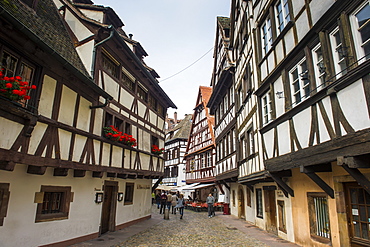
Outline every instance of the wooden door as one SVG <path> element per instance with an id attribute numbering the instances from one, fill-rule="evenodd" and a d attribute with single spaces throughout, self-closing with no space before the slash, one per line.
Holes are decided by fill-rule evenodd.
<path id="1" fill-rule="evenodd" d="M 101 228 L 101 234 L 105 233 L 109 231 L 115 231 L 115 224 L 116 202 L 118 188 L 118 185 L 114 182 L 110 181 L 106 181 L 104 187 L 104 198 L 102 207 Z"/>
<path id="2" fill-rule="evenodd" d="M 266 217 L 266 227 L 267 231 L 276 235 L 278 234 L 277 227 L 277 218 L 276 205 L 275 190 L 264 190 L 265 207 Z"/>
<path id="3" fill-rule="evenodd" d="M 356 183 L 345 183 L 346 201 L 347 215 L 349 230 L 351 246 L 354 247 L 366 246 L 370 246 L 370 194 L 360 186 Z"/>

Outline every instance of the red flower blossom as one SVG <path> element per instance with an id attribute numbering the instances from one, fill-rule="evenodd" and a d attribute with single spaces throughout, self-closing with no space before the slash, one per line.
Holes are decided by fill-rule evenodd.
<path id="1" fill-rule="evenodd" d="M 6 83 L 5 86 L 7 88 L 12 88 L 13 86 L 13 84 L 11 83 Z"/>

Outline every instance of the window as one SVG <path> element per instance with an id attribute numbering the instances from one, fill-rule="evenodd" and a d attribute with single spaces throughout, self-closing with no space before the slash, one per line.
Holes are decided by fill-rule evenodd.
<path id="1" fill-rule="evenodd" d="M 236 190 L 232 190 L 232 197 L 233 207 L 237 206 L 236 205 L 235 191 Z"/>
<path id="2" fill-rule="evenodd" d="M 311 192 L 307 193 L 308 199 L 309 215 L 310 221 L 310 228 L 311 236 L 317 240 L 321 240 L 325 241 L 325 239 L 330 239 L 330 229 L 328 209 L 327 201 L 327 197 L 325 193 L 319 193 Z"/>
<path id="3" fill-rule="evenodd" d="M 346 63 L 343 49 L 344 49 L 342 41 L 340 35 L 340 31 L 338 26 L 330 35 L 330 39 L 332 47 L 332 52 L 336 77 L 337 79 L 347 73 L 346 67 Z"/>
<path id="4" fill-rule="evenodd" d="M 323 55 L 321 45 L 319 44 L 312 50 L 313 52 L 313 59 L 315 72 L 316 80 L 316 85 L 319 89 L 325 86 L 325 79 L 326 73 L 324 64 L 323 60 Z"/>
<path id="5" fill-rule="evenodd" d="M 254 154 L 255 150 L 254 143 L 254 134 L 252 129 L 252 125 L 247 131 L 247 148 L 246 146 L 247 150 L 247 155 L 249 156 L 253 154 Z"/>
<path id="6" fill-rule="evenodd" d="M 105 71 L 111 75 L 116 78 L 118 78 L 119 67 L 119 63 L 110 55 L 107 53 L 103 53 L 102 56 L 102 66 Z"/>
<path id="7" fill-rule="evenodd" d="M 124 205 L 128 205 L 133 204 L 134 185 L 134 183 L 126 183 L 125 193 L 124 204 Z"/>
<path id="8" fill-rule="evenodd" d="M 121 81 L 123 82 L 124 86 L 125 86 L 131 90 L 132 91 L 134 91 L 135 87 L 135 85 L 134 80 L 130 79 L 128 75 L 126 75 L 122 70 L 121 75 Z"/>
<path id="9" fill-rule="evenodd" d="M 157 109 L 157 101 L 150 93 L 149 95 L 149 106 L 156 111 Z"/>
<path id="10" fill-rule="evenodd" d="M 262 51 L 262 56 L 265 56 L 271 48 L 272 44 L 272 35 L 271 22 L 270 17 L 267 17 L 261 27 Z"/>
<path id="11" fill-rule="evenodd" d="M 10 184 L 8 183 L 0 183 L 0 226 L 3 226 L 4 220 L 5 216 L 6 218 L 8 206 L 10 193 L 9 188 Z"/>
<path id="12" fill-rule="evenodd" d="M 260 189 L 256 189 L 256 213 L 257 217 L 262 218 L 263 218 L 263 208 L 262 193 L 262 189 L 258 188 Z"/>
<path id="13" fill-rule="evenodd" d="M 287 232 L 286 227 L 286 219 L 285 208 L 284 201 L 279 200 L 277 201 L 278 211 L 279 228 L 280 231 Z"/>
<path id="14" fill-rule="evenodd" d="M 366 4 L 362 5 L 357 11 L 352 14 L 351 19 L 353 28 L 355 43 L 357 49 L 356 50 L 358 53 L 358 59 L 365 57 L 368 59 L 370 58 L 370 21 L 369 23 L 370 15 L 370 8 L 369 3 L 370 2 L 366 1 Z M 363 63 L 363 60 L 359 61 Z"/>
<path id="15" fill-rule="evenodd" d="M 105 117 L 104 126 L 107 127 L 111 125 L 113 125 L 113 116 L 111 114 L 107 113 L 106 112 Z"/>
<path id="16" fill-rule="evenodd" d="M 130 124 L 126 122 L 125 125 L 125 129 L 124 133 L 131 135 L 132 134 L 131 131 L 132 133 L 131 128 L 131 124 Z"/>
<path id="17" fill-rule="evenodd" d="M 69 186 L 64 187 L 58 186 L 43 186 L 42 184 L 41 188 L 40 193 L 37 193 L 35 198 L 38 204 L 37 207 L 36 219 L 35 222 L 40 222 L 58 220 L 68 219 L 70 203 L 72 199 L 71 187 Z"/>
<path id="18" fill-rule="evenodd" d="M 290 18 L 288 0 L 279 0 L 276 6 L 276 22 L 278 33 L 281 33 L 290 20 Z"/>
<path id="19" fill-rule="evenodd" d="M 139 97 L 141 99 L 146 102 L 147 100 L 148 95 L 147 90 L 147 89 L 142 86 L 138 86 L 137 89 L 137 94 Z"/>
<path id="20" fill-rule="evenodd" d="M 18 57 L 10 53 L 11 52 L 4 51 L 3 53 L 0 61 L 1 61 L 0 65 L 3 70 L 4 77 L 13 77 L 18 75 L 22 77 L 22 81 L 27 81 L 29 84 L 29 86 L 33 85 L 34 75 L 35 71 L 35 67 L 26 61 L 22 57 Z M 23 102 L 18 102 L 23 104 L 24 106 L 27 101 L 23 100 L 21 101 Z"/>
<path id="21" fill-rule="evenodd" d="M 263 124 L 267 124 L 272 118 L 272 104 L 270 94 L 268 91 L 262 98 L 262 105 L 263 113 L 262 111 L 263 117 Z"/>
<path id="22" fill-rule="evenodd" d="M 292 90 L 292 100 L 294 105 L 298 104 L 298 103 L 310 96 L 310 82 L 308 77 L 308 73 L 307 64 L 305 59 L 303 59 L 288 73 L 290 73 L 290 77 Z"/>
<path id="23" fill-rule="evenodd" d="M 157 137 L 153 136 L 151 136 L 151 145 L 155 145 L 159 147 L 159 139 Z"/>

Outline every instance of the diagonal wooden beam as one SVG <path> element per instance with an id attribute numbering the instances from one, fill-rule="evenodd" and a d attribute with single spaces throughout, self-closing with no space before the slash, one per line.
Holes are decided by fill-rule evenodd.
<path id="1" fill-rule="evenodd" d="M 358 182 L 369 194 L 370 192 L 370 181 L 356 168 L 349 168 L 348 165 L 344 164 L 341 166 Z"/>
<path id="2" fill-rule="evenodd" d="M 316 174 L 312 167 L 307 167 L 301 166 L 300 168 L 300 172 L 303 173 L 304 173 L 314 182 L 323 190 L 332 198 L 334 199 L 334 190 L 323 180 Z"/>
<path id="3" fill-rule="evenodd" d="M 290 188 L 281 178 L 274 174 L 270 172 L 269 173 L 269 174 L 273 180 L 277 183 L 282 190 L 286 192 L 291 196 L 294 197 L 294 193 L 293 189 Z M 284 194 L 286 195 L 285 192 Z"/>

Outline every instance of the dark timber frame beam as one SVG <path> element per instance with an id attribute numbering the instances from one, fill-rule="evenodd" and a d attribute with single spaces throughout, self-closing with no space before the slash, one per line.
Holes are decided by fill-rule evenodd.
<path id="1" fill-rule="evenodd" d="M 337 160 L 337 164 L 343 167 L 359 184 L 369 193 L 370 193 L 370 181 L 356 168 L 351 168 L 350 165 L 353 166 L 357 166 L 356 163 L 358 164 L 355 157 L 338 157 Z M 354 163 L 350 163 L 353 161 L 354 161 Z M 345 163 L 347 162 L 351 164 L 349 164 Z"/>
<path id="2" fill-rule="evenodd" d="M 222 194 L 225 194 L 221 185 L 221 184 L 225 186 L 229 191 L 230 193 L 231 190 L 229 185 L 227 185 L 227 184 L 224 180 L 220 180 L 218 184 L 218 181 L 217 184 Z"/>
<path id="3" fill-rule="evenodd" d="M 304 173 L 314 182 L 332 198 L 334 199 L 334 190 L 324 181 L 316 174 L 314 169 L 311 167 L 307 167 L 301 166 L 300 168 L 300 172 L 303 173 Z"/>
<path id="4" fill-rule="evenodd" d="M 156 188 L 157 188 L 161 181 L 162 181 L 163 177 L 159 178 L 155 184 L 154 184 L 152 188 L 152 192 L 154 192 Z"/>
<path id="5" fill-rule="evenodd" d="M 269 174 L 273 180 L 277 183 L 284 193 L 285 196 L 288 197 L 288 194 L 293 197 L 294 197 L 294 193 L 293 189 L 292 189 L 283 181 L 281 177 L 280 177 L 276 174 L 269 172 Z"/>

